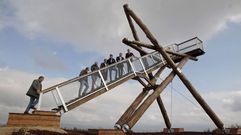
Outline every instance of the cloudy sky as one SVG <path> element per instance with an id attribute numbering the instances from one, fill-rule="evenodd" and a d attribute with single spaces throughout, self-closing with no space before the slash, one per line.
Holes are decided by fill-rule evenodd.
<path id="1" fill-rule="evenodd" d="M 180 1 L 168 0 L 151 0 L 147 1 L 143 0 L 122 1 L 102 0 L 71 0 L 67 1 L 61 0 L 43 0 L 39 1 L 29 0 L 0 0 L 0 113 L 0 123 L 4 124 L 7 120 L 8 112 L 23 112 L 29 99 L 25 94 L 33 80 L 40 75 L 44 75 L 46 79 L 43 83 L 44 88 L 67 79 L 77 76 L 82 68 L 90 65 L 95 61 L 100 61 L 111 53 L 115 55 L 121 52 L 125 53 L 127 47 L 120 42 L 125 37 L 132 39 L 131 33 L 122 7 L 124 3 L 128 3 L 130 8 L 142 19 L 163 46 L 174 43 L 178 43 L 193 37 L 198 36 L 204 43 L 206 54 L 200 57 L 198 62 L 190 62 L 184 67 L 183 71 L 217 114 L 227 127 L 233 124 L 240 124 L 241 117 L 241 64 L 240 60 L 241 56 L 241 1 L 237 0 L 204 0 L 200 1 L 194 0 L 184 0 Z M 65 127 L 92 128 L 112 128 L 115 123 L 142 88 L 137 82 L 129 81 L 128 82 L 72 111 L 63 115 L 61 123 Z M 162 96 L 171 120 L 173 127 L 183 127 L 188 130 L 203 130 L 216 128 L 214 124 L 198 105 L 177 77 L 172 83 L 172 87 L 168 87 L 161 95 Z M 134 130 L 149 131 L 159 131 L 165 127 L 159 108 L 155 102 L 145 113 L 134 128 Z M 48 104 L 44 103 L 43 109 L 48 108 Z M 44 102 L 51 100 L 45 97 Z M 147 41 L 142 34 L 143 41 Z M 137 56 L 137 52 L 133 51 Z"/>

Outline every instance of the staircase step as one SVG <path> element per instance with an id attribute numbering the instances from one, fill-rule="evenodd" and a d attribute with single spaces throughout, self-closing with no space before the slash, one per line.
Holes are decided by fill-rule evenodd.
<path id="1" fill-rule="evenodd" d="M 50 127 L 59 128 L 60 126 L 60 115 L 54 114 L 53 112 L 43 111 L 36 111 L 32 114 L 14 113 L 9 113 L 8 122 L 7 121 L 7 126 L 19 126 L 24 127 L 33 126 Z"/>
<path id="2" fill-rule="evenodd" d="M 46 115 L 55 115 L 53 116 L 57 115 L 57 111 L 48 111 L 36 110 L 37 111 L 33 111 L 32 114 Z"/>

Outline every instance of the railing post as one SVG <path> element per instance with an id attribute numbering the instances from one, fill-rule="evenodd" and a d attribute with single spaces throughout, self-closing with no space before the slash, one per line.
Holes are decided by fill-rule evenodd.
<path id="1" fill-rule="evenodd" d="M 59 101 L 56 96 L 55 96 L 53 91 L 51 91 L 52 94 L 54 98 L 54 100 L 58 108 L 58 103 Z"/>
<path id="2" fill-rule="evenodd" d="M 153 57 L 153 54 L 150 55 L 153 62 L 154 65 L 155 63 L 155 61 Z"/>
<path id="3" fill-rule="evenodd" d="M 58 87 L 56 87 L 56 90 L 62 104 L 64 108 L 64 111 L 67 112 L 68 110 L 68 109 L 65 103 L 61 93 L 60 92 Z"/>
<path id="4" fill-rule="evenodd" d="M 143 63 L 142 58 L 139 58 L 139 60 L 146 75 L 148 78 L 148 75 L 146 71 L 145 67 Z M 143 56 L 143 58 L 144 58 L 144 57 Z"/>
<path id="5" fill-rule="evenodd" d="M 42 99 L 42 93 L 40 93 L 39 98 L 38 107 L 37 105 L 37 110 L 40 110 Z"/>
<path id="6" fill-rule="evenodd" d="M 99 71 L 101 70 L 98 70 L 99 74 L 104 85 L 106 89 L 107 92 L 109 90 L 103 77 L 101 72 Z M 117 73 L 116 72 L 116 74 L 117 74 Z"/>
<path id="7" fill-rule="evenodd" d="M 136 77 L 136 72 L 132 63 L 131 62 L 130 58 L 128 58 L 128 61 Z M 127 66 L 128 66 L 128 65 L 127 64 Z"/>
<path id="8" fill-rule="evenodd" d="M 158 53 L 160 57 L 162 62 L 164 63 L 162 64 L 166 64 L 164 62 L 164 60 L 161 54 L 159 53 Z"/>

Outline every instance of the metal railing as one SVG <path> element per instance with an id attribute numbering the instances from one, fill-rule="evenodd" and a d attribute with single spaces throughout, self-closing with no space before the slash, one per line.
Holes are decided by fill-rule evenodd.
<path id="1" fill-rule="evenodd" d="M 57 106 L 62 106 L 65 113 L 69 110 L 67 106 L 83 98 L 100 90 L 104 89 L 108 92 L 110 85 L 117 82 L 122 79 L 131 75 L 136 76 L 139 72 L 148 75 L 147 70 L 157 65 L 165 64 L 165 61 L 159 52 L 153 52 L 141 57 L 132 57 L 113 64 L 100 69 L 82 76 L 77 77 L 55 85 L 46 89 L 42 91 L 42 95 L 46 93 L 51 92 L 54 100 Z M 195 40 L 202 41 L 197 38 L 194 38 L 190 40 L 177 45 L 175 44 L 171 46 L 165 47 L 166 49 L 177 52 L 189 52 L 185 50 L 195 49 L 192 44 L 191 47 L 189 43 Z M 202 42 L 198 42 L 195 44 L 202 49 Z M 40 103 L 39 106 L 40 108 Z"/>

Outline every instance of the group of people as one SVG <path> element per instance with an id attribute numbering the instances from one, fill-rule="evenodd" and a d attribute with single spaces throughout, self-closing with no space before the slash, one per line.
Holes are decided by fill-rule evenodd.
<path id="1" fill-rule="evenodd" d="M 26 108 L 24 112 L 24 114 L 29 114 L 30 109 L 36 110 L 35 106 L 38 104 L 39 98 L 42 88 L 42 83 L 44 79 L 44 76 L 39 76 L 38 78 L 33 81 L 26 95 L 30 97 L 30 99 L 29 103 Z M 101 70 L 101 73 L 104 80 L 107 81 L 108 72 L 109 70 L 109 75 L 110 81 L 114 81 L 112 79 L 112 73 L 114 70 L 115 74 L 115 81 L 117 78 L 117 74 L 120 78 L 123 75 L 124 71 L 124 65 L 125 64 L 121 63 L 115 66 L 111 66 L 107 69 L 105 69 Z M 98 62 L 95 62 L 91 67 L 91 72 L 93 72 L 105 67 L 113 64 L 120 61 L 124 60 L 124 58 L 122 55 L 122 53 L 119 53 L 119 56 L 114 59 L 112 54 L 110 54 L 109 59 L 104 59 L 104 61 L 100 64 L 100 68 L 98 65 Z M 79 96 L 86 95 L 89 87 L 88 80 L 88 76 L 84 76 L 86 77 L 81 78 L 80 82 L 79 95 Z M 100 76 L 98 72 L 95 73 L 91 75 L 92 81 L 92 90 L 95 89 L 96 82 L 99 77 L 100 79 Z M 81 71 L 79 75 L 79 76 L 83 76 L 89 73 L 90 72 L 89 67 L 87 67 Z M 127 52 L 125 57 L 126 59 L 134 56 L 134 54 L 129 50 L 131 49 L 127 49 Z M 128 73 L 132 71 L 131 70 L 130 65 L 129 67 L 127 63 L 127 71 Z M 82 91 L 82 90 L 85 85 L 85 88 L 83 92 Z M 101 80 L 101 84 L 103 87 L 103 83 Z"/>
<path id="2" fill-rule="evenodd" d="M 80 72 L 79 76 L 83 76 L 91 72 L 93 72 L 105 67 L 108 66 L 110 66 L 110 67 L 107 69 L 105 69 L 101 70 L 101 74 L 104 80 L 107 81 L 108 73 L 109 70 L 109 77 L 110 81 L 113 81 L 112 76 L 113 78 L 113 72 L 115 72 L 114 76 L 115 78 L 114 80 L 118 79 L 117 78 L 122 76 L 124 72 L 124 63 L 120 63 L 115 66 L 111 66 L 109 65 L 111 65 L 117 62 L 124 60 L 123 54 L 119 52 L 119 56 L 116 57 L 116 60 L 111 53 L 108 59 L 104 59 L 104 60 L 100 65 L 99 67 L 98 62 L 95 62 L 90 68 L 88 67 L 87 67 Z M 89 85 L 87 76 L 81 78 L 80 82 L 79 95 L 78 93 L 79 97 L 80 97 L 87 94 L 87 90 L 89 89 Z M 96 82 L 98 78 L 101 78 L 98 72 L 95 72 L 95 73 L 91 75 L 92 83 L 92 85 L 91 90 L 96 89 Z M 129 58 L 133 57 L 135 55 L 129 50 L 131 49 L 127 49 L 127 52 L 125 56 L 126 59 Z M 131 69 L 129 65 L 127 63 L 127 71 L 128 73 L 131 72 Z M 103 86 L 103 81 L 101 81 L 101 86 Z M 83 91 L 83 87 L 85 87 L 84 89 Z"/>

